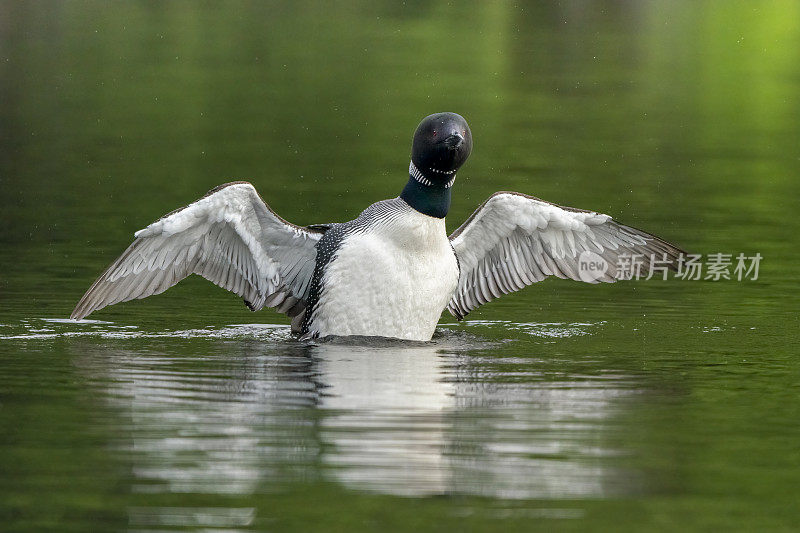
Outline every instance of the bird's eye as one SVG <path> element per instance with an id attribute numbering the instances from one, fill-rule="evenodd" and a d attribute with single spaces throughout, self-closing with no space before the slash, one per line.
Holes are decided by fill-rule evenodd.
<path id="1" fill-rule="evenodd" d="M 462 130 L 462 134 L 465 138 L 466 136 L 466 130 Z"/>
<path id="2" fill-rule="evenodd" d="M 435 130 L 433 130 L 432 134 L 434 137 L 437 136 L 437 131 Z"/>

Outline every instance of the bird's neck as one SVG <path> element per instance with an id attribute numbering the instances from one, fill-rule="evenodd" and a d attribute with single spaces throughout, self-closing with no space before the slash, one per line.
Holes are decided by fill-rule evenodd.
<path id="1" fill-rule="evenodd" d="M 423 214 L 437 218 L 444 218 L 448 213 L 451 202 L 451 190 L 455 175 L 446 183 L 441 184 L 427 179 L 411 162 L 408 182 L 399 196 L 414 209 Z"/>

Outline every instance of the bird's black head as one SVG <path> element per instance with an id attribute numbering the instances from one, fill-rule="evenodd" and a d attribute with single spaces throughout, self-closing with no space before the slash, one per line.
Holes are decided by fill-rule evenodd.
<path id="1" fill-rule="evenodd" d="M 411 159 L 412 165 L 411 169 L 412 177 L 417 177 L 420 182 L 426 185 L 451 187 L 457 169 L 467 160 L 472 148 L 472 138 L 470 129 L 464 118 L 456 113 L 443 112 L 430 115 L 423 119 L 414 133 Z M 415 166 L 419 176 L 413 176 Z"/>

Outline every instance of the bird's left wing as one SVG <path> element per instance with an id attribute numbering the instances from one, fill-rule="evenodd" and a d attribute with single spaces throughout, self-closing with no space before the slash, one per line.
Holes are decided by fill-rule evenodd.
<path id="1" fill-rule="evenodd" d="M 647 274 L 651 267 L 675 269 L 682 252 L 679 248 L 643 231 L 621 224 L 604 214 L 560 206 L 520 193 L 506 191 L 495 193 L 475 211 L 469 219 L 449 237 L 460 266 L 458 286 L 447 307 L 451 314 L 460 319 L 479 306 L 499 297 L 551 276 L 595 283 L 617 281 L 619 266 L 630 258 L 631 267 Z M 603 259 L 605 269 L 601 271 L 582 271 L 579 261 L 583 254 L 583 258 Z M 588 255 L 583 252 L 591 252 L 597 256 Z"/>

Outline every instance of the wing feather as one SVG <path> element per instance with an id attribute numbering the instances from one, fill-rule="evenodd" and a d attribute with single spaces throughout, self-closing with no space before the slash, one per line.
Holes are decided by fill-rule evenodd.
<path id="1" fill-rule="evenodd" d="M 459 261 L 460 271 L 458 287 L 448 306 L 448 310 L 459 319 L 477 307 L 505 294 L 516 291 L 550 276 L 593 283 L 617 281 L 616 269 L 620 256 L 640 254 L 642 272 L 647 273 L 653 261 L 659 261 L 661 265 L 674 270 L 683 251 L 660 238 L 632 227 L 623 225 L 604 214 L 555 205 L 527 195 L 513 192 L 500 192 L 493 195 L 477 209 L 469 219 L 449 237 Z M 581 278 L 578 260 L 581 254 L 587 251 L 597 254 L 606 261 L 608 268 L 598 279 Z"/>
<path id="2" fill-rule="evenodd" d="M 158 220 L 135 234 L 135 240 L 94 283 L 77 304 L 70 318 L 80 319 L 105 306 L 161 293 L 191 274 L 196 274 L 242 297 L 253 311 L 272 305 L 292 316 L 301 312 L 305 305 L 316 258 L 316 244 L 326 229 L 310 229 L 292 225 L 275 214 L 260 197 L 253 186 L 246 182 L 233 182 L 213 189 L 201 199 Z"/>

